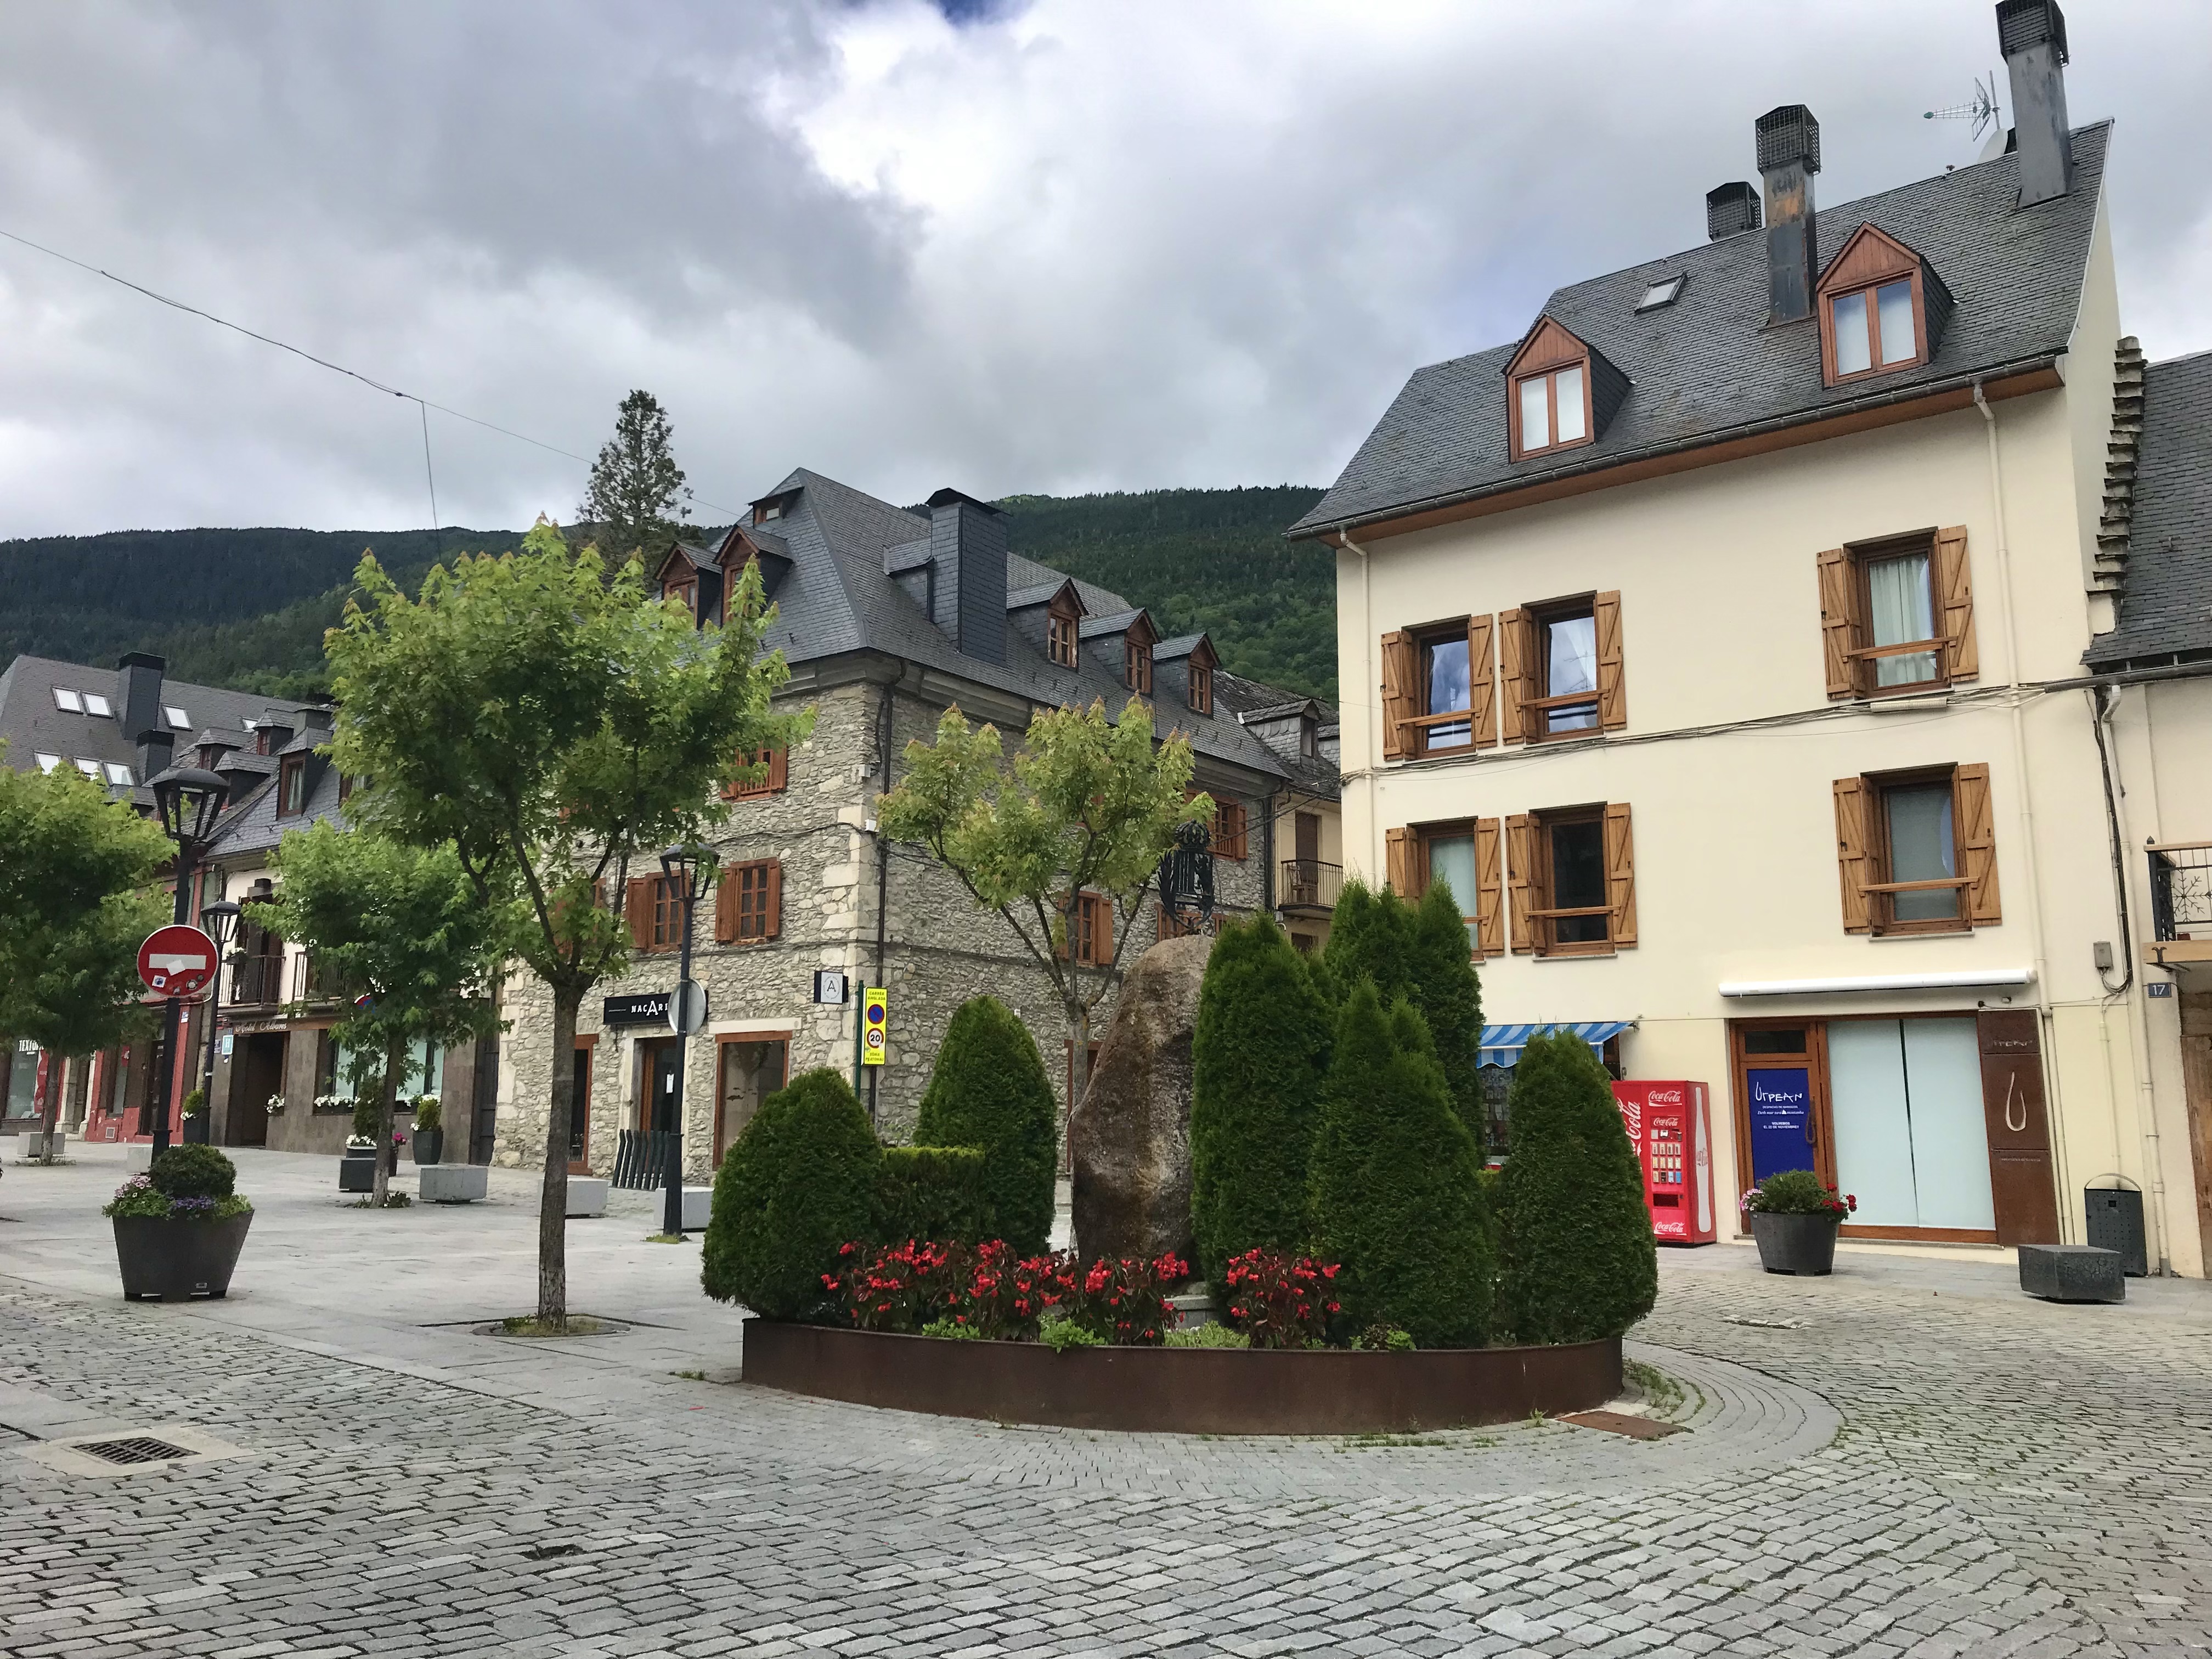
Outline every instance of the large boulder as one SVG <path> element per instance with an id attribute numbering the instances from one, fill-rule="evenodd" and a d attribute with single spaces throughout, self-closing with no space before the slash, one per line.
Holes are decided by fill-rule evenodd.
<path id="1" fill-rule="evenodd" d="M 1085 1092 L 1071 1119 L 1073 1228 L 1076 1245 L 1085 1256 L 1154 1256 L 1170 1250 L 1188 1261 L 1194 1255 L 1190 1137 L 1194 1031 L 1212 939 L 1193 935 L 1161 943 L 1146 951 L 1128 972 Z"/>

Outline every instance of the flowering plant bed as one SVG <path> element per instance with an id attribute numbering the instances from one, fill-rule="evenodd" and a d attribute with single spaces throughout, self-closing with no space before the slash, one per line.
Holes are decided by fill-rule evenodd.
<path id="1" fill-rule="evenodd" d="M 1378 1352 L 1105 1345 L 1055 1348 L 1039 1341 L 969 1340 L 749 1318 L 744 1323 L 743 1381 L 754 1385 L 863 1405 L 957 1417 L 1110 1431 L 1225 1434 L 1332 1434 L 1433 1430 L 1520 1420 L 1534 1411 L 1553 1415 L 1596 1407 L 1622 1391 L 1622 1360 L 1620 1339 L 1547 1346 Z"/>

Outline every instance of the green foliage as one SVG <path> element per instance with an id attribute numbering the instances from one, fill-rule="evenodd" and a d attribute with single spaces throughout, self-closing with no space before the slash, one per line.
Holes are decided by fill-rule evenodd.
<path id="1" fill-rule="evenodd" d="M 1309 1239 L 1308 1161 L 1329 1057 L 1330 1027 L 1328 1012 L 1298 955 L 1269 915 L 1226 927 L 1215 942 L 1203 981 L 1194 1036 L 1191 1139 L 1194 1224 L 1200 1275 L 1218 1286 L 1228 1260 L 1255 1248 L 1298 1253 Z"/>
<path id="2" fill-rule="evenodd" d="M 595 527 L 595 540 L 603 550 L 619 559 L 641 550 L 653 564 L 683 532 L 682 520 L 690 516 L 685 473 L 674 463 L 668 417 L 653 394 L 644 390 L 632 390 L 619 405 L 615 434 L 601 448 L 589 474 L 585 495 L 576 512 L 580 521 Z"/>
<path id="3" fill-rule="evenodd" d="M 883 1154 L 863 1109 L 840 1073 L 824 1067 L 801 1075 L 765 1100 L 721 1162 L 702 1250 L 702 1282 L 707 1295 L 741 1304 L 768 1318 L 793 1319 L 824 1297 L 823 1276 L 836 1263 L 840 1246 L 868 1236 Z"/>
<path id="4" fill-rule="evenodd" d="M 187 1144 L 169 1147 L 153 1161 L 149 1171 L 151 1184 L 170 1199 L 191 1198 L 219 1199 L 232 1196 L 235 1185 L 235 1165 L 223 1152 L 210 1146 Z"/>
<path id="5" fill-rule="evenodd" d="M 1058 1352 L 1070 1348 L 1109 1346 L 1109 1339 L 1072 1319 L 1063 1318 L 1043 1324 L 1038 1340 Z"/>
<path id="6" fill-rule="evenodd" d="M 185 1097 L 181 1105 L 181 1116 L 189 1117 L 202 1114 L 205 1110 L 206 1101 L 204 1091 L 196 1085 Z"/>
<path id="7" fill-rule="evenodd" d="M 1847 1200 L 1808 1170 L 1778 1171 L 1757 1184 L 1747 1196 L 1744 1210 L 1753 1213 L 1796 1214 L 1820 1214 L 1841 1221 L 1856 1207 L 1854 1200 Z"/>
<path id="8" fill-rule="evenodd" d="M 1385 1324 L 1378 1323 L 1366 1327 L 1355 1340 L 1352 1345 L 1356 1350 L 1369 1352 L 1408 1352 L 1415 1350 L 1418 1345 L 1409 1332 Z"/>
<path id="9" fill-rule="evenodd" d="M 442 1103 L 437 1096 L 426 1094 L 416 1097 L 414 1103 L 415 1127 L 418 1132 L 425 1130 L 437 1131 L 442 1127 Z"/>
<path id="10" fill-rule="evenodd" d="M 996 998 L 982 994 L 962 1005 L 949 1022 L 915 1126 L 915 1140 L 928 1146 L 981 1148 L 986 1206 L 982 1233 L 912 1232 L 901 1236 L 925 1238 L 1004 1238 L 1020 1257 L 1036 1255 L 1046 1249 L 1053 1223 L 1056 1152 L 1054 1097 L 1032 1035 L 1008 1007 Z"/>
<path id="11" fill-rule="evenodd" d="M 356 1097 L 352 1110 L 349 1134 L 352 1139 L 368 1141 L 381 1146 L 389 1137 L 380 1138 L 380 1103 L 374 1095 L 363 1094 Z"/>
<path id="12" fill-rule="evenodd" d="M 931 1321 L 922 1326 L 919 1334 L 924 1336 L 957 1340 L 984 1340 L 982 1332 L 975 1327 L 950 1317 L 944 1317 Z"/>
<path id="13" fill-rule="evenodd" d="M 1433 878 L 1413 914 L 1409 940 L 1410 994 L 1425 1018 L 1455 1111 L 1474 1138 L 1479 1155 L 1483 1148 L 1486 1122 L 1479 1073 L 1482 1021 L 1480 981 L 1474 963 L 1461 900 L 1452 893 L 1447 879 Z"/>
<path id="14" fill-rule="evenodd" d="M 1532 1036 L 1515 1069 L 1510 1100 L 1513 1150 L 1503 1172 L 1501 1315 L 1523 1343 L 1565 1343 L 1622 1334 L 1652 1307 L 1656 1290 L 1656 1254 L 1638 1167 L 1604 1068 L 1584 1042 L 1569 1032 Z"/>
<path id="15" fill-rule="evenodd" d="M 1385 1007 L 1401 998 L 1415 995 L 1413 911 L 1388 886 L 1377 893 L 1355 877 L 1344 883 L 1323 954 L 1327 968 L 1342 998 L 1348 998 L 1361 978 L 1370 980 Z"/>
<path id="16" fill-rule="evenodd" d="M 253 1206 L 247 1200 L 231 1192 L 216 1197 L 195 1194 L 172 1195 L 157 1187 L 149 1173 L 132 1176 L 102 1209 L 103 1216 L 112 1218 L 137 1218 L 167 1220 L 222 1221 L 252 1213 Z"/>
<path id="17" fill-rule="evenodd" d="M 872 1225 L 867 1236 L 886 1244 L 910 1241 L 975 1243 L 996 1236 L 991 1222 L 992 1206 L 986 1152 L 971 1146 L 884 1147 L 876 1184 Z"/>
<path id="18" fill-rule="evenodd" d="M 1408 1002 L 1384 1010 L 1371 982 L 1363 978 L 1348 994 L 1341 1013 L 1312 1158 L 1311 1183 L 1316 1255 L 1343 1265 L 1334 1289 L 1352 1323 L 1402 1328 L 1423 1348 L 1480 1346 L 1491 1333 L 1495 1267 L 1474 1141 L 1457 1115 L 1424 1019 Z"/>
<path id="19" fill-rule="evenodd" d="M 0 751 L 0 1041 L 29 1039 L 58 1054 L 89 1054 L 141 1035 L 150 1026 L 137 1002 L 137 951 L 146 933 L 169 920 L 169 902 L 150 889 L 155 872 L 173 850 L 159 830 L 69 765 L 48 773 L 12 770 Z"/>
<path id="20" fill-rule="evenodd" d="M 1162 1346 L 1172 1348 L 1246 1349 L 1250 1346 L 1249 1337 L 1243 1332 L 1231 1326 L 1216 1322 L 1189 1328 L 1170 1330 L 1164 1334 Z"/>

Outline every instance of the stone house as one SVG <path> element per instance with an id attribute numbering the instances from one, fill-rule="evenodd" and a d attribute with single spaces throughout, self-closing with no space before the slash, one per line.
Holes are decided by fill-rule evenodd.
<path id="1" fill-rule="evenodd" d="M 1116 714 L 1133 691 L 1150 700 L 1158 729 L 1187 732 L 1197 757 L 1193 786 L 1213 796 L 1212 867 L 1218 916 L 1275 906 L 1311 942 L 1326 928 L 1318 867 L 1336 849 L 1330 711 L 1224 672 L 1204 633 L 1166 639 L 1142 607 L 1010 551 L 1005 519 L 989 504 L 947 489 L 908 511 L 804 469 L 782 480 L 714 545 L 672 547 L 654 579 L 704 623 L 720 620 L 726 580 L 754 562 L 779 613 L 767 639 L 793 670 L 777 708 L 816 711 L 811 738 L 766 760 L 765 779 L 736 796 L 716 843 L 722 878 L 694 922 L 694 976 L 708 993 L 708 1022 L 684 1057 L 681 1110 L 688 1176 L 705 1179 L 763 1097 L 797 1072 L 825 1066 L 855 1071 L 857 1006 L 811 1002 L 817 969 L 889 989 L 887 1062 L 862 1077 L 862 1097 L 888 1140 L 908 1136 L 946 1022 L 962 1001 L 985 991 L 1000 996 L 1030 1024 L 1065 1105 L 1073 1044 L 1048 979 L 997 915 L 984 912 L 922 848 L 890 845 L 874 831 L 874 800 L 902 775 L 908 742 L 930 738 L 948 705 L 999 726 L 1012 750 L 1036 709 L 1103 702 Z M 509 976 L 497 1096 L 496 1161 L 524 1165 L 541 1159 L 552 1064 L 570 1065 L 580 1089 L 571 1167 L 605 1175 L 617 1164 L 623 1136 L 672 1123 L 678 1041 L 650 995 L 674 988 L 681 920 L 655 869 L 629 872 L 621 897 L 638 950 L 630 974 L 585 1005 L 573 1055 L 550 1054 L 550 995 L 525 971 Z M 1072 944 L 1082 960 L 1106 964 L 1127 927 L 1125 963 L 1172 927 L 1150 896 L 1134 918 L 1114 916 L 1103 896 Z M 1093 1042 L 1103 1038 L 1110 995 L 1094 1016 Z"/>

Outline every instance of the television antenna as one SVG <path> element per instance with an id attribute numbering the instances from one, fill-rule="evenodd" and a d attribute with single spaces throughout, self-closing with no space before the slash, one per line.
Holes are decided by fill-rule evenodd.
<path id="1" fill-rule="evenodd" d="M 1970 137 L 1978 141 L 1988 130 L 2002 131 L 2001 108 L 1996 95 L 1996 76 L 1992 70 L 1985 82 L 1978 77 L 1973 82 L 1973 96 L 1966 103 L 1924 112 L 1923 119 L 1959 119 L 1972 121 Z"/>

